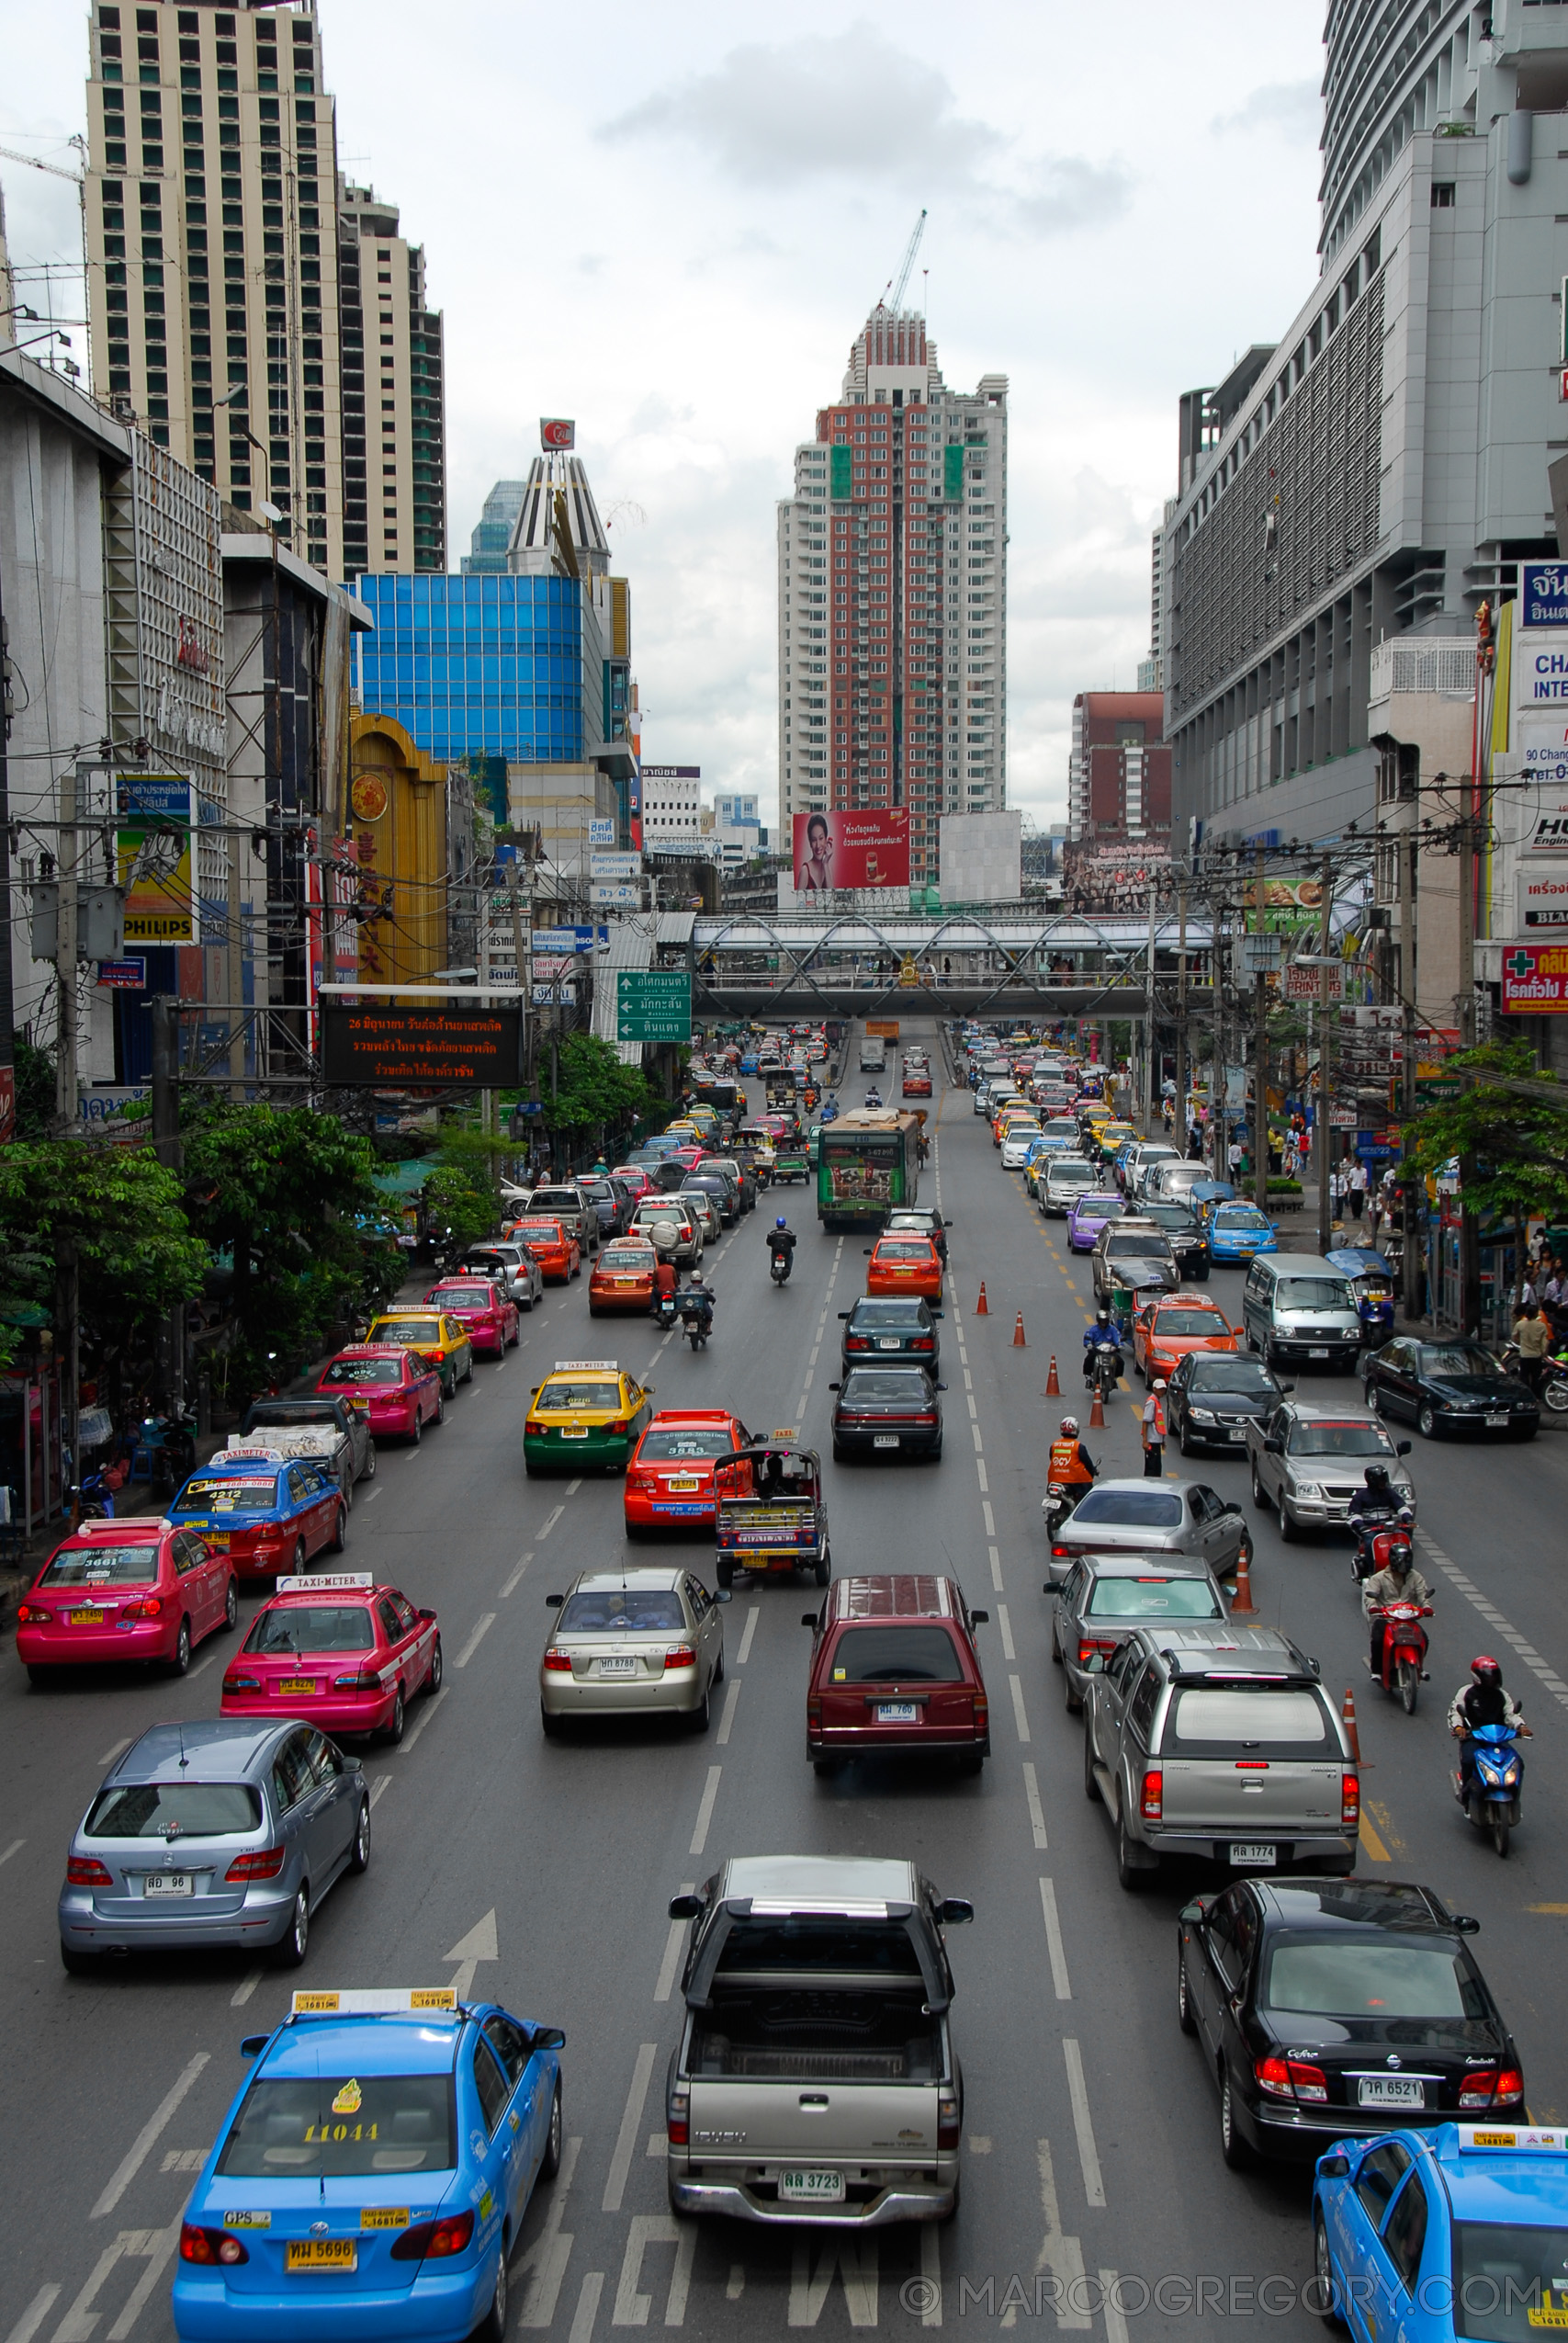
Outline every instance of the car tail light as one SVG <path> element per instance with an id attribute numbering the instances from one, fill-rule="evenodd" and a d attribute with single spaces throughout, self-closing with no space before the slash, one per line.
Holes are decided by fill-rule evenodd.
<path id="1" fill-rule="evenodd" d="M 247 1692 L 259 1692 L 263 1688 L 261 1680 L 250 1676 L 230 1674 L 225 1676 L 222 1685 L 223 1693 Z"/>
<path id="2" fill-rule="evenodd" d="M 924 1337 L 917 1337 L 911 1341 L 908 1347 L 914 1352 L 931 1352 L 934 1348 L 933 1338 Z"/>
<path id="3" fill-rule="evenodd" d="M 973 1712 L 975 1723 L 977 1728 L 983 1731 L 988 1729 L 988 1695 L 982 1691 L 975 1693 L 973 1697 Z"/>
<path id="4" fill-rule="evenodd" d="M 845 1337 L 844 1348 L 846 1352 L 865 1352 L 870 1350 L 871 1344 L 867 1338 L 852 1334 Z"/>
<path id="5" fill-rule="evenodd" d="M 808 1694 L 807 1701 L 807 1716 L 808 1724 L 819 1724 L 821 1719 L 822 1706 L 820 1695 Z"/>
<path id="6" fill-rule="evenodd" d="M 1341 1794 L 1342 1797 L 1341 1824 L 1344 1828 L 1359 1825 L 1359 1774 L 1347 1771 L 1342 1775 Z"/>
<path id="7" fill-rule="evenodd" d="M 242 1884 L 248 1881 L 268 1879 L 277 1876 L 283 1868 L 287 1854 L 286 1846 L 280 1844 L 268 1848 L 252 1851 L 235 1858 L 225 1873 L 226 1884 Z"/>
<path id="8" fill-rule="evenodd" d="M 407 2260 L 450 2258 L 465 2252 L 472 2238 L 476 2216 L 471 2209 L 463 2213 L 413 2225 L 400 2234 L 390 2248 L 390 2258 Z"/>
<path id="9" fill-rule="evenodd" d="M 112 1886 L 114 1883 L 112 1873 L 100 1860 L 89 1858 L 73 1857 L 67 1860 L 67 1881 L 70 1885 L 86 1886 Z"/>
<path id="10" fill-rule="evenodd" d="M 571 1654 L 554 1648 L 546 1651 L 543 1665 L 547 1672 L 572 1672 L 573 1661 Z"/>
<path id="11" fill-rule="evenodd" d="M 125 1606 L 120 1614 L 124 1620 L 147 1620 L 155 1618 L 161 1615 L 164 1606 L 162 1599 L 154 1596 L 141 1599 Z"/>
<path id="12" fill-rule="evenodd" d="M 960 2112 L 957 2094 L 954 2090 L 942 2089 L 939 2093 L 938 2116 L 938 2149 L 956 2149 L 960 2144 Z"/>
<path id="13" fill-rule="evenodd" d="M 1497 2080 L 1496 2070 L 1492 2068 L 1471 2070 L 1461 2078 L 1459 2098 L 1460 2109 L 1481 2109 L 1492 2104 Z"/>
<path id="14" fill-rule="evenodd" d="M 1288 2064 L 1283 2056 L 1271 2054 L 1255 2062 L 1255 2077 L 1261 2089 L 1274 2097 L 1292 2098 L 1294 2092 Z"/>
<path id="15" fill-rule="evenodd" d="M 250 2256 L 241 2237 L 222 2230 L 182 2222 L 179 2244 L 180 2258 L 188 2263 L 232 2266 L 246 2263 Z"/>
<path id="16" fill-rule="evenodd" d="M 1325 2102 L 1328 2097 L 1327 2080 L 1323 2069 L 1310 2062 L 1290 2056 L 1286 2062 L 1290 2078 L 1297 2098 L 1303 2101 Z"/>
<path id="17" fill-rule="evenodd" d="M 17 1618 L 18 1624 L 48 1624 L 53 1615 L 49 1609 L 38 1605 L 23 1603 L 17 1607 Z"/>
<path id="18" fill-rule="evenodd" d="M 1163 1809 L 1163 1778 L 1161 1770 L 1152 1770 L 1145 1771 L 1143 1780 L 1141 1796 L 1141 1813 L 1146 1818 L 1160 1819 Z"/>
<path id="19" fill-rule="evenodd" d="M 1521 2070 L 1516 2069 L 1502 2069 L 1498 2076 L 1494 2104 L 1516 2104 L 1523 2099 L 1523 2081 Z"/>
<path id="20" fill-rule="evenodd" d="M 355 1692 L 378 1692 L 382 1689 L 380 1674 L 376 1670 L 359 1670 L 333 1678 L 333 1689 Z"/>
<path id="21" fill-rule="evenodd" d="M 666 1647 L 664 1661 L 666 1670 L 695 1666 L 696 1658 L 694 1648 L 686 1644 L 679 1644 Z"/>
<path id="22" fill-rule="evenodd" d="M 1115 1640 L 1080 1637 L 1078 1647 L 1078 1665 L 1085 1665 L 1094 1653 L 1110 1654 L 1118 1647 Z"/>

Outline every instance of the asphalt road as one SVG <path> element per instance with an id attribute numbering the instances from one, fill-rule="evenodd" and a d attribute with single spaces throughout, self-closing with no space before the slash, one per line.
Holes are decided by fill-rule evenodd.
<path id="1" fill-rule="evenodd" d="M 739 1589 L 726 1619 L 728 1685 L 706 1738 L 639 1729 L 547 1745 L 538 1729 L 536 1673 L 549 1590 L 623 1548 L 619 1481 L 527 1481 L 519 1453 L 527 1387 L 558 1357 L 614 1355 L 653 1378 L 660 1401 L 731 1405 L 754 1430 L 797 1424 L 824 1449 L 840 1309 L 863 1288 L 860 1242 L 820 1235 L 807 1191 L 784 1196 L 802 1239 L 789 1286 L 770 1286 L 761 1212 L 709 1255 L 718 1303 L 712 1349 L 696 1355 L 641 1320 L 588 1320 L 585 1279 L 525 1319 L 523 1350 L 477 1375 L 418 1454 L 388 1448 L 353 1513 L 350 1558 L 440 1609 L 448 1670 L 441 1699 L 417 1706 L 402 1748 L 367 1752 L 377 1832 L 369 1873 L 340 1882 L 317 1918 L 304 1981 L 318 1985 L 458 1983 L 566 2030 L 567 2163 L 531 2208 L 514 2268 L 513 2328 L 587 2343 L 623 2325 L 728 2337 L 795 2328 L 1062 2326 L 1122 2343 L 1255 2320 L 1292 2339 L 1322 2330 L 1298 2298 L 1310 2269 L 1303 2179 L 1228 2174 L 1219 2159 L 1215 2092 L 1175 2020 L 1173 1917 L 1198 1874 L 1123 1895 L 1103 1811 L 1082 1796 L 1079 1735 L 1049 1660 L 1040 1512 L 1045 1445 L 1061 1407 L 1043 1398 L 1049 1355 L 1077 1363 L 1089 1281 L 998 1158 L 966 1093 L 938 1082 L 934 1188 L 954 1224 L 943 1352 L 948 1434 L 941 1466 L 826 1465 L 836 1568 L 950 1569 L 993 1615 L 982 1636 L 994 1717 L 994 1760 L 976 1782 L 861 1766 L 819 1785 L 803 1756 L 806 1585 Z M 661 2082 L 678 2021 L 667 1898 L 734 1851 L 907 1854 L 977 1914 L 952 1941 L 967 2098 L 964 2202 L 950 2225 L 852 2241 L 670 2222 L 663 2190 Z M 130 1677 L 32 1692 L 11 1653 L 0 1654 L 0 1945 L 11 1988 L 3 2074 L 0 2343 L 164 2343 L 171 2258 L 185 2194 L 243 2071 L 237 2040 L 282 2016 L 292 1979 L 234 1959 L 129 1965 L 100 1983 L 63 1975 L 53 1920 L 67 1839 L 109 1759 L 154 1719 L 212 1715 L 230 1644 L 217 1640 L 179 1684 Z M 1561 1582 L 1568 1442 L 1553 1432 L 1525 1450 L 1416 1446 L 1424 1567 L 1438 1586 L 1429 1697 L 1413 1720 L 1368 1688 L 1360 1619 L 1343 1543 L 1281 1545 L 1271 1520 L 1255 1521 L 1257 1602 L 1320 1658 L 1331 1687 L 1355 1686 L 1367 1771 L 1363 1871 L 1423 1879 L 1483 1922 L 1474 1948 L 1519 2038 L 1535 2118 L 1568 2119 L 1568 2047 L 1549 2017 L 1563 1989 L 1568 1882 L 1557 1861 L 1568 1678 L 1568 1603 Z M 1448 1792 L 1443 1709 L 1472 1651 L 1497 1649 L 1534 1725 L 1523 1824 L 1505 1864 L 1464 1824 Z M 1096 1447 L 1103 1466 L 1137 1470 L 1135 1409 L 1123 1394 Z M 1243 1466 L 1226 1458 L 1184 1466 L 1169 1462 L 1246 1499 Z M 1217 1269 L 1209 1291 L 1238 1315 L 1239 1274 Z M 1108 2312 L 1099 2281 L 1124 2281 Z"/>

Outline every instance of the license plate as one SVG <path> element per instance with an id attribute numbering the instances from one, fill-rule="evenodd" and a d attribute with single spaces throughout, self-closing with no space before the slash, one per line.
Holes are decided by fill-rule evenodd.
<path id="1" fill-rule="evenodd" d="M 562 1428 L 559 1435 L 562 1440 L 586 1440 L 589 1436 L 588 1427 L 582 1428 Z"/>
<path id="2" fill-rule="evenodd" d="M 289 1678 L 277 1681 L 276 1691 L 281 1695 L 314 1695 L 318 1690 L 318 1679 Z"/>
<path id="3" fill-rule="evenodd" d="M 784 2201 L 831 2202 L 842 2202 L 845 2195 L 844 2177 L 839 2172 L 817 2169 L 781 2169 L 778 2181 L 779 2196 Z"/>
<path id="4" fill-rule="evenodd" d="M 104 1610 L 94 1608 L 80 1608 L 70 1611 L 67 1615 L 69 1624 L 75 1625 L 96 1625 L 104 1624 L 107 1615 Z"/>
<path id="5" fill-rule="evenodd" d="M 667 1502 L 656 1501 L 652 1509 L 655 1513 L 663 1516 L 694 1518 L 705 1515 L 708 1510 L 702 1502 Z"/>
<path id="6" fill-rule="evenodd" d="M 1315 1359 L 1326 1359 L 1329 1355 L 1329 1349 L 1325 1346 L 1310 1348 L 1308 1353 L 1309 1358 Z"/>
<path id="7" fill-rule="evenodd" d="M 314 2270 L 354 2272 L 357 2267 L 357 2248 L 355 2240 L 345 2239 L 316 2239 L 290 2241 L 286 2247 L 286 2269 L 290 2272 Z"/>
<path id="8" fill-rule="evenodd" d="M 1275 1844 L 1264 1842 L 1232 1842 L 1230 1859 L 1233 1865 L 1239 1867 L 1273 1867 L 1278 1860 Z"/>
<path id="9" fill-rule="evenodd" d="M 699 1476 L 672 1476 L 665 1485 L 671 1493 L 687 1493 L 698 1490 L 701 1485 Z"/>
<path id="10" fill-rule="evenodd" d="M 898 1338 L 878 1338 L 877 1347 L 880 1351 L 888 1352 L 897 1352 L 902 1347 Z"/>
<path id="11" fill-rule="evenodd" d="M 918 1721 L 918 1705 L 914 1703 L 880 1703 L 876 1709 L 876 1721 L 885 1724 L 912 1724 Z"/>
<path id="12" fill-rule="evenodd" d="M 597 1663 L 600 1675 L 627 1677 L 637 1673 L 637 1659 L 632 1657 L 604 1657 Z"/>
<path id="13" fill-rule="evenodd" d="M 1506 1428 L 1509 1418 L 1505 1414 L 1490 1414 L 1485 1417 L 1484 1421 L 1487 1428 Z"/>
<path id="14" fill-rule="evenodd" d="M 1365 2107 L 1423 2108 L 1425 2104 L 1425 2086 L 1418 2077 L 1363 2077 L 1359 2079 L 1359 2103 Z"/>
<path id="15" fill-rule="evenodd" d="M 162 1896 L 190 1897 L 194 1893 L 194 1877 L 191 1873 L 177 1872 L 147 1874 L 144 1881 L 144 1896 L 148 1898 Z"/>
<path id="16" fill-rule="evenodd" d="M 1235 1443 L 1245 1443 L 1247 1434 L 1244 1429 L 1232 1429 L 1228 1434 L 1229 1440 Z"/>
<path id="17" fill-rule="evenodd" d="M 626 1289 L 636 1287 L 641 1281 L 635 1277 L 615 1277 L 613 1282 L 617 1289 Z"/>
<path id="18" fill-rule="evenodd" d="M 894 1434 L 874 1434 L 874 1446 L 878 1449 L 897 1449 L 900 1444 L 900 1436 Z"/>
<path id="19" fill-rule="evenodd" d="M 215 1550 L 227 1550 L 231 1543 L 231 1534 L 227 1532 L 203 1531 L 200 1534 L 203 1543 L 209 1547 Z"/>

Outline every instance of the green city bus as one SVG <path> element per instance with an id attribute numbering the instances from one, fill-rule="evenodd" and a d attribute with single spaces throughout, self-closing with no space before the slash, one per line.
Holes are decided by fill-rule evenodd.
<path id="1" fill-rule="evenodd" d="M 825 1230 L 882 1225 L 892 1208 L 915 1205 L 918 1193 L 919 1138 L 924 1116 L 905 1109 L 852 1111 L 821 1126 L 818 1148 L 818 1214 Z"/>

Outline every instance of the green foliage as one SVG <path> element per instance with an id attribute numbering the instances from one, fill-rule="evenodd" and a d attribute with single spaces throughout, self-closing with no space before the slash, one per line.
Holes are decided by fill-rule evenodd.
<path id="1" fill-rule="evenodd" d="M 9 1297 L 51 1305 L 62 1247 L 74 1246 L 79 1273 L 79 1310 L 84 1330 L 102 1344 L 122 1349 L 178 1302 L 199 1290 L 206 1259 L 204 1247 L 190 1234 L 181 1205 L 180 1182 L 147 1149 L 131 1149 L 74 1139 L 17 1143 L 0 1152 L 0 1289 Z"/>
<path id="2" fill-rule="evenodd" d="M 1503 1079 L 1466 1082 L 1458 1100 L 1433 1104 L 1418 1113 L 1404 1131 L 1418 1170 L 1434 1172 L 1456 1156 L 1470 1159 L 1473 1166 L 1465 1182 L 1464 1200 L 1468 1208 L 1501 1221 L 1519 1220 L 1539 1212 L 1557 1221 L 1568 1216 L 1568 1090 L 1563 1091 L 1562 1104 L 1502 1086 L 1503 1081 L 1529 1081 L 1537 1086 L 1556 1085 L 1556 1076 L 1540 1072 L 1529 1044 L 1504 1039 L 1491 1042 L 1448 1060 L 1448 1070 L 1473 1069 Z"/>
<path id="3" fill-rule="evenodd" d="M 558 1088 L 552 1098 L 547 1072 L 542 1078 L 540 1093 L 548 1127 L 570 1133 L 617 1129 L 668 1106 L 649 1087 L 639 1067 L 623 1065 L 612 1045 L 592 1034 L 574 1034 L 561 1046 L 558 1055 Z"/>
<path id="4" fill-rule="evenodd" d="M 28 1142 L 47 1138 L 53 1125 L 56 1104 L 56 1064 L 53 1055 L 37 1047 L 21 1029 L 13 1031 L 13 1059 L 16 1092 L 16 1138 Z"/>

